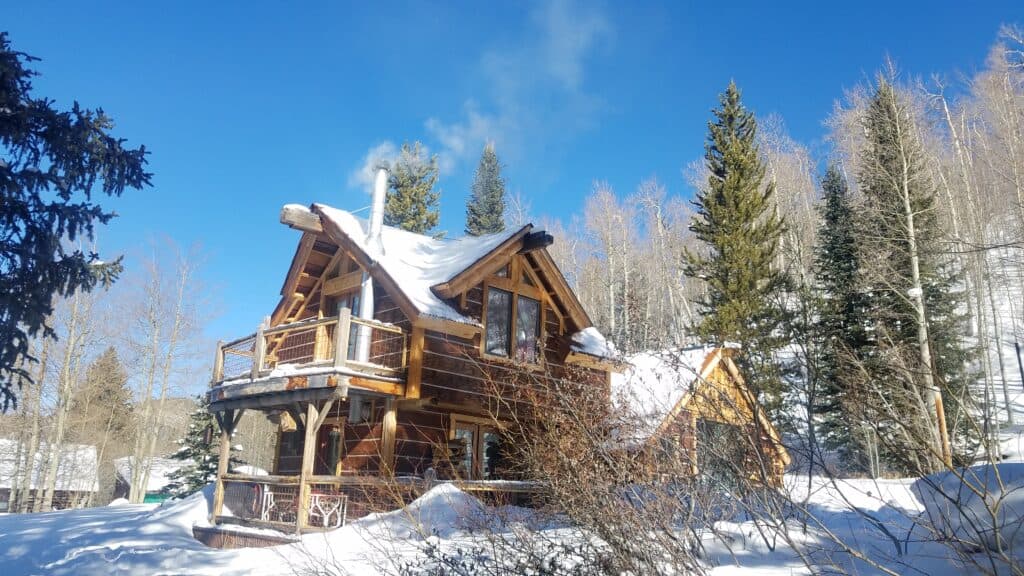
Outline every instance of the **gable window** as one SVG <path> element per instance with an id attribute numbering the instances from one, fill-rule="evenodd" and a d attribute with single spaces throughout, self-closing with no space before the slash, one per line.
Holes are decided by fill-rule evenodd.
<path id="1" fill-rule="evenodd" d="M 539 353 L 541 317 L 539 300 L 498 288 L 489 286 L 487 296 L 487 310 L 485 322 L 485 352 L 490 355 L 508 358 L 532 364 L 538 363 Z"/>

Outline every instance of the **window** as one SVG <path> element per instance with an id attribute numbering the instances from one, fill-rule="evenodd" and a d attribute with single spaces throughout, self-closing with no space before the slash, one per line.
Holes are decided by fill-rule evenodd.
<path id="1" fill-rule="evenodd" d="M 730 489 L 740 489 L 744 484 L 752 463 L 757 462 L 748 431 L 738 425 L 714 421 L 701 418 L 697 422 L 697 464 L 702 480 L 714 486 Z"/>
<path id="2" fill-rule="evenodd" d="M 531 299 L 524 296 L 519 296 L 518 301 L 515 330 L 516 337 L 515 346 L 515 359 L 535 365 L 538 361 L 538 348 L 540 325 L 540 303 L 536 300 Z"/>
<path id="3" fill-rule="evenodd" d="M 503 455 L 502 436 L 493 425 L 464 420 L 465 417 L 453 417 L 451 440 L 449 444 L 452 463 L 456 477 L 463 479 L 497 479 L 503 471 L 502 466 Z"/>
<path id="4" fill-rule="evenodd" d="M 487 355 L 500 357 L 530 364 L 539 364 L 541 360 L 542 293 L 536 288 L 536 282 L 524 268 L 514 261 L 512 265 L 501 268 L 487 281 L 485 301 L 485 334 L 483 352 Z M 521 282 L 512 282 L 511 278 L 522 278 Z"/>
<path id="5" fill-rule="evenodd" d="M 511 327 L 511 315 L 512 293 L 507 291 L 491 287 L 488 291 L 487 304 L 487 315 L 485 323 L 486 331 L 486 345 L 485 350 L 487 354 L 498 356 L 508 357 Z"/>

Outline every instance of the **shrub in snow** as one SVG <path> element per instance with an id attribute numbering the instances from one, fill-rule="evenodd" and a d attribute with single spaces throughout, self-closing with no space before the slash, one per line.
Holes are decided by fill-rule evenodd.
<path id="1" fill-rule="evenodd" d="M 986 548 L 1024 558 L 1024 467 L 1024 463 L 1001 463 L 994 465 L 982 465 L 934 474 L 916 481 L 912 488 L 925 507 L 925 513 L 932 527 L 940 534 L 970 548 Z"/>

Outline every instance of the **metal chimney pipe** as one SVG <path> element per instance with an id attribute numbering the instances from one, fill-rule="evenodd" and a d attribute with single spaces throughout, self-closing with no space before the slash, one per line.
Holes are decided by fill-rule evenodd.
<path id="1" fill-rule="evenodd" d="M 380 168 L 377 172 L 374 184 L 369 222 L 369 227 L 366 240 L 368 251 L 373 258 L 375 250 L 378 254 L 384 254 L 384 249 L 381 237 L 383 224 L 384 208 L 388 182 L 388 171 L 384 168 Z M 373 280 L 365 270 L 362 276 L 360 299 L 360 307 L 358 315 L 362 319 L 372 320 L 374 316 L 374 297 Z M 356 360 L 363 362 L 368 362 L 372 334 L 370 327 L 360 326 L 355 335 L 357 339 L 356 350 Z"/>
<path id="2" fill-rule="evenodd" d="M 384 168 L 379 168 L 376 174 L 372 196 L 372 200 L 367 243 L 373 249 L 377 249 L 383 252 L 383 246 L 380 239 L 380 235 L 383 224 L 384 210 L 385 201 L 388 183 L 388 171 Z"/>

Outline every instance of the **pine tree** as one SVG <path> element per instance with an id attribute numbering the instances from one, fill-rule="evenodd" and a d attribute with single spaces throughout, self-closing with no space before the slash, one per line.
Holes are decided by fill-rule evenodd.
<path id="1" fill-rule="evenodd" d="M 501 173 L 501 166 L 495 151 L 493 143 L 487 143 L 484 148 L 473 181 L 470 198 L 467 203 L 466 214 L 466 234 L 474 236 L 503 232 L 505 228 L 504 218 L 505 208 L 505 183 Z"/>
<path id="2" fill-rule="evenodd" d="M 974 353 L 958 341 L 967 328 L 959 309 L 960 270 L 941 246 L 942 229 L 937 214 L 935 185 L 931 178 L 924 151 L 914 126 L 915 118 L 903 95 L 887 80 L 882 79 L 864 117 L 866 142 L 858 178 L 868 207 L 862 214 L 865 254 L 871 254 L 869 311 L 877 347 L 865 364 L 870 372 L 873 386 L 886 387 L 872 396 L 884 398 L 884 404 L 868 413 L 866 420 L 882 428 L 882 459 L 901 472 L 928 472 L 943 466 L 936 456 L 941 449 L 942 421 L 936 417 L 936 401 L 943 400 L 943 414 L 953 448 L 963 456 L 977 443 L 966 389 L 972 375 L 966 369 Z"/>
<path id="3" fill-rule="evenodd" d="M 57 111 L 52 100 L 33 94 L 31 79 L 37 74 L 25 65 L 35 59 L 12 48 L 6 33 L 0 32 L 0 173 L 0 411 L 16 404 L 16 386 L 31 379 L 28 362 L 34 361 L 29 352 L 29 342 L 33 336 L 56 337 L 47 323 L 56 297 L 72 295 L 114 281 L 122 268 L 120 259 L 103 263 L 97 254 L 81 250 L 81 239 L 92 240 L 95 225 L 108 223 L 116 214 L 97 205 L 96 195 L 119 196 L 127 189 L 140 189 L 149 185 L 151 175 L 144 170 L 147 152 L 143 146 L 133 150 L 109 133 L 114 122 L 100 110 L 88 110 L 75 103 L 69 111 Z"/>
<path id="4" fill-rule="evenodd" d="M 854 431 L 854 419 L 846 410 L 848 402 L 855 401 L 852 394 L 846 394 L 850 384 L 848 375 L 869 344 L 868 333 L 865 329 L 865 318 L 868 308 L 867 298 L 861 286 L 859 238 L 845 180 L 835 166 L 830 165 L 822 181 L 823 203 L 820 208 L 822 220 L 815 257 L 816 288 L 820 296 L 816 303 L 817 317 L 814 329 L 814 339 L 819 351 L 818 377 L 822 385 L 814 410 L 819 417 L 821 433 L 826 447 L 838 451 L 846 464 L 851 468 L 866 469 Z"/>
<path id="5" fill-rule="evenodd" d="M 386 197 L 384 223 L 391 226 L 395 226 L 414 233 L 427 234 L 436 227 L 439 217 L 438 204 L 441 192 L 433 190 L 438 178 L 438 166 L 436 154 L 427 159 L 421 144 L 416 141 L 411 147 L 407 142 L 402 145 L 401 153 L 392 166 L 389 178 L 389 189 Z"/>
<path id="6" fill-rule="evenodd" d="M 693 329 L 699 336 L 719 346 L 732 342 L 740 345 L 737 359 L 744 367 L 751 387 L 772 413 L 778 411 L 783 390 L 782 378 L 773 354 L 784 344 L 787 314 L 783 306 L 784 293 L 788 285 L 787 275 L 772 266 L 778 255 L 778 244 L 785 225 L 772 204 L 773 184 L 763 184 L 764 170 L 756 143 L 756 119 L 742 106 L 738 88 L 731 82 L 720 98 L 720 108 L 714 110 L 714 121 L 708 123 L 709 135 L 705 147 L 705 159 L 709 174 L 707 188 L 698 192 L 694 205 L 698 209 L 690 228 L 707 249 L 697 253 L 686 251 L 685 275 L 704 281 L 706 295 L 697 302 L 702 317 Z"/>
<path id="7" fill-rule="evenodd" d="M 183 466 L 169 475 L 170 483 L 163 489 L 173 497 L 183 497 L 193 493 L 216 480 L 219 457 L 219 436 L 214 418 L 208 409 L 209 405 L 205 395 L 200 395 L 197 399 L 198 405 L 191 415 L 189 425 L 185 437 L 178 441 L 181 447 L 170 458 L 186 462 Z M 243 463 L 232 454 L 229 463 L 229 470 Z M 236 448 L 232 446 L 231 451 L 236 452 Z"/>

